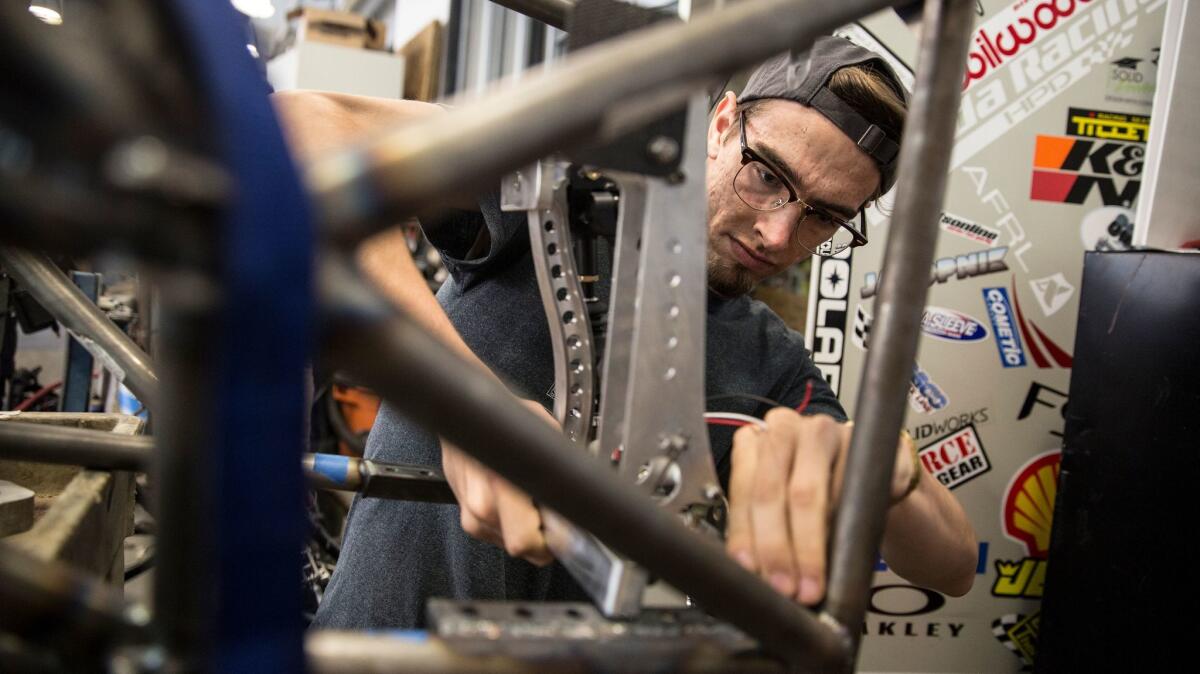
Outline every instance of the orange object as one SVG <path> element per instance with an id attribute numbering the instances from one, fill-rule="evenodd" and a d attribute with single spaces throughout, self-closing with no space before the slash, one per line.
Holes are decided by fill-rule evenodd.
<path id="1" fill-rule="evenodd" d="M 1038 135 L 1036 141 L 1034 166 L 1040 168 L 1060 170 L 1068 154 L 1075 143 L 1075 139 L 1053 136 L 1046 136 Z"/>
<path id="2" fill-rule="evenodd" d="M 334 384 L 331 393 L 337 405 L 348 428 L 355 434 L 365 433 L 371 429 L 378 412 L 380 404 L 380 398 L 370 390 L 366 388 L 353 386 L 345 386 Z M 358 455 L 343 442 L 339 441 L 338 446 L 340 454 L 353 456 Z"/>

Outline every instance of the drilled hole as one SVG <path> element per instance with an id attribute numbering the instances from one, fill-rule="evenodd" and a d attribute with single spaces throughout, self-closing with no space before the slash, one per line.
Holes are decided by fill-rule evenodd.
<path id="1" fill-rule="evenodd" d="M 460 607 L 460 611 L 463 615 L 470 616 L 478 616 L 478 610 L 473 606 L 465 605 Z"/>
<path id="2" fill-rule="evenodd" d="M 554 222 L 547 220 L 544 224 L 545 231 L 550 232 L 554 231 Z"/>
<path id="3" fill-rule="evenodd" d="M 558 265 L 554 265 L 551 269 L 551 276 L 554 278 L 561 278 L 562 274 L 562 268 Z"/>
<path id="4" fill-rule="evenodd" d="M 527 619 L 532 618 L 533 614 L 528 608 L 524 607 L 517 607 L 514 611 L 515 615 L 520 618 Z"/>
<path id="5" fill-rule="evenodd" d="M 579 337 L 574 335 L 572 335 L 567 338 L 566 342 L 568 347 L 572 349 L 576 349 L 580 347 L 581 341 Z"/>
<path id="6" fill-rule="evenodd" d="M 568 295 L 568 291 L 564 288 L 559 288 L 556 293 L 557 298 L 559 301 L 563 301 L 567 299 Z"/>
<path id="7" fill-rule="evenodd" d="M 557 251 L 557 247 L 555 243 L 552 242 L 547 244 L 546 249 L 549 255 L 554 255 Z"/>
<path id="8" fill-rule="evenodd" d="M 562 319 L 564 324 L 569 324 L 573 323 L 575 319 L 575 314 L 571 311 L 567 311 L 562 314 Z"/>

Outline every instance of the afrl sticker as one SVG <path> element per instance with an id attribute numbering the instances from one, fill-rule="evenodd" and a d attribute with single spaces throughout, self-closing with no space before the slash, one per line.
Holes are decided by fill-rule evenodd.
<path id="1" fill-rule="evenodd" d="M 1002 287 L 983 288 L 983 295 L 987 309 L 993 328 L 997 347 L 1001 363 L 1006 368 L 1021 367 L 1026 364 L 1025 355 L 1020 338 L 1015 325 L 1014 315 L 1009 300 L 1006 289 Z"/>
<path id="2" fill-rule="evenodd" d="M 991 465 L 973 425 L 969 424 L 959 430 L 932 443 L 921 448 L 917 453 L 924 469 L 948 488 L 953 489 L 991 470 Z"/>

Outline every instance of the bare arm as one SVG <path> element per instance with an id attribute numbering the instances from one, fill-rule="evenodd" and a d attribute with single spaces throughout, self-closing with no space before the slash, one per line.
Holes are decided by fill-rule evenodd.
<path id="1" fill-rule="evenodd" d="M 303 162 L 346 145 L 368 139 L 372 133 L 441 112 L 442 108 L 428 103 L 371 98 L 323 92 L 295 91 L 275 93 L 272 98 L 293 153 Z M 511 554 L 542 565 L 551 561 L 540 527 L 540 516 L 528 496 L 445 441 L 441 442 L 443 470 L 459 502 L 462 526 L 469 534 L 503 547 Z M 461 338 L 414 263 L 402 230 L 394 227 L 365 241 L 358 250 L 358 264 L 369 279 L 398 307 L 487 376 L 494 376 Z M 553 424 L 553 420 L 540 405 L 526 401 L 526 406 Z"/>

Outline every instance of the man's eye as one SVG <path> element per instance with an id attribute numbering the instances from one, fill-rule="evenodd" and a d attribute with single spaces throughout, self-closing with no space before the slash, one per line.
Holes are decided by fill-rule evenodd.
<path id="1" fill-rule="evenodd" d="M 773 187 L 779 185 L 780 181 L 774 173 L 761 166 L 756 167 L 756 172 L 761 182 L 765 185 Z"/>
<path id="2" fill-rule="evenodd" d="M 837 227 L 838 224 L 831 214 L 810 207 L 808 217 L 814 224 L 824 228 L 831 229 Z"/>

